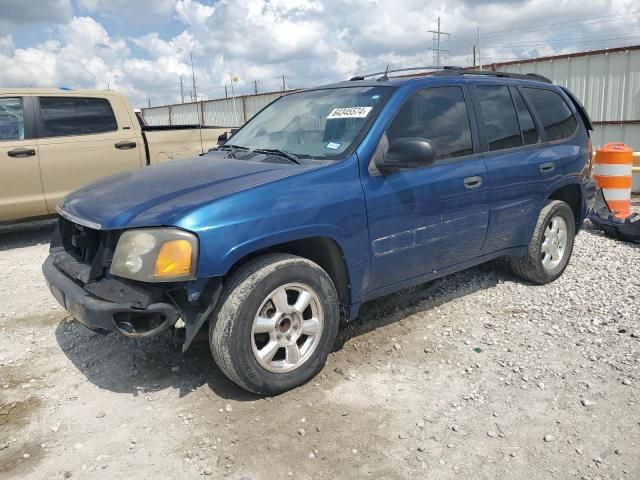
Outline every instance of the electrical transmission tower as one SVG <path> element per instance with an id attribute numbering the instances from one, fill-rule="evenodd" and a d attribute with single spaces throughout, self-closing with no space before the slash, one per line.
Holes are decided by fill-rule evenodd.
<path id="1" fill-rule="evenodd" d="M 441 29 L 441 20 L 438 16 L 437 23 L 437 30 L 430 30 L 427 32 L 434 34 L 434 38 L 433 39 L 434 45 L 432 49 L 434 53 L 436 60 L 436 66 L 439 67 L 441 66 L 440 61 L 441 56 L 441 52 L 448 52 L 448 50 L 441 50 L 441 36 L 445 35 L 450 38 L 450 33 L 444 32 Z"/>

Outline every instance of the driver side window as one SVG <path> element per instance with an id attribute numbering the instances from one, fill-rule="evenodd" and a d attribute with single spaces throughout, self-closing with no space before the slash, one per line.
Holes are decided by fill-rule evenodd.
<path id="1" fill-rule="evenodd" d="M 16 97 L 7 97 L 3 98 L 0 98 L 0 141 L 15 140 L 24 140 L 24 115 L 23 111 L 22 98 Z"/>
<path id="2" fill-rule="evenodd" d="M 435 87 L 424 89 L 413 94 L 401 108 L 387 130 L 386 135 L 389 145 L 399 138 L 418 138 L 429 140 L 435 148 L 436 160 L 463 156 L 473 154 L 473 149 L 470 122 L 462 88 L 457 86 L 449 87 Z"/>

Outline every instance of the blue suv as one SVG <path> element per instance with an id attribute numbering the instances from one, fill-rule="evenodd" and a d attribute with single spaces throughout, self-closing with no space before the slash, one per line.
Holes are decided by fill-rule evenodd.
<path id="1" fill-rule="evenodd" d="M 72 193 L 58 205 L 59 221 L 43 271 L 56 300 L 89 329 L 145 338 L 170 329 L 182 335 L 185 351 L 202 325 L 208 324 L 211 351 L 218 366 L 233 382 L 253 392 L 272 396 L 308 381 L 324 366 L 341 322 L 355 319 L 363 302 L 500 257 L 508 258 L 515 274 L 532 283 L 545 284 L 558 278 L 569 263 L 575 236 L 595 198 L 595 187 L 590 179 L 591 123 L 584 109 L 571 93 L 540 76 L 448 70 L 417 78 L 361 78 L 286 95 L 263 109 L 218 149 L 198 158 L 173 162 L 104 179 Z"/>

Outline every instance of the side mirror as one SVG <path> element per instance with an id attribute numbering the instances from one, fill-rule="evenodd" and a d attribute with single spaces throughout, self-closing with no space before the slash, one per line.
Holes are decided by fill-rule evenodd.
<path id="1" fill-rule="evenodd" d="M 403 168 L 415 168 L 427 166 L 433 164 L 436 158 L 436 153 L 434 145 L 428 140 L 420 138 L 400 138 L 391 143 L 386 153 L 377 158 L 376 167 L 383 173 L 394 171 Z"/>
<path id="2" fill-rule="evenodd" d="M 229 138 L 228 132 L 225 131 L 223 134 L 219 135 L 217 141 L 217 145 L 220 146 L 224 144 Z"/>

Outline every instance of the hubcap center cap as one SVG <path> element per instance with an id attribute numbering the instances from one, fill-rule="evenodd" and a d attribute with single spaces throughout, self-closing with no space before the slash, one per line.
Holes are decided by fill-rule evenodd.
<path id="1" fill-rule="evenodd" d="M 298 318 L 294 312 L 281 316 L 283 317 L 276 323 L 276 331 L 277 333 L 276 338 L 281 345 L 286 346 L 296 342 L 300 335 L 302 322 Z"/>
<path id="2" fill-rule="evenodd" d="M 284 317 L 280 322 L 278 326 L 278 330 L 279 332 L 284 334 L 288 332 L 290 328 L 292 323 L 290 318 L 286 317 Z"/>

